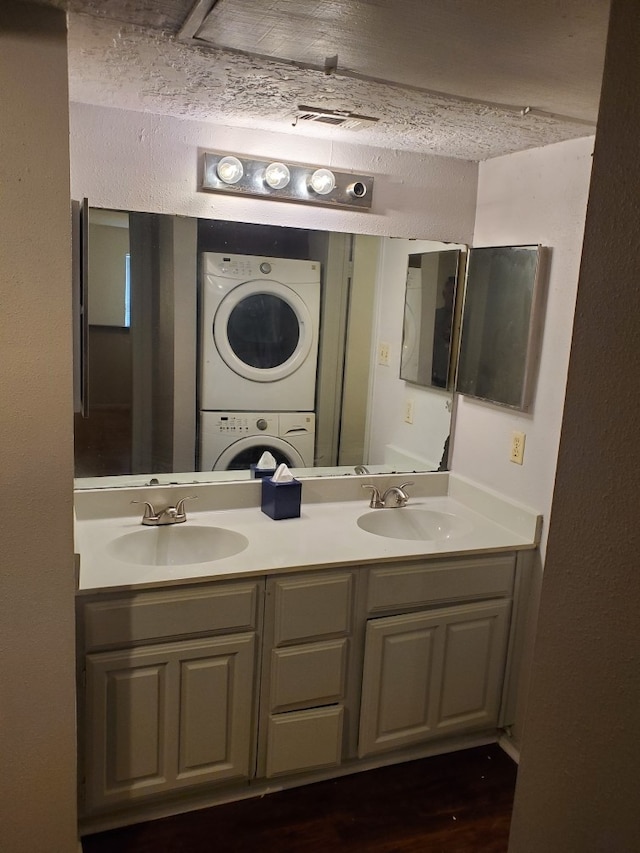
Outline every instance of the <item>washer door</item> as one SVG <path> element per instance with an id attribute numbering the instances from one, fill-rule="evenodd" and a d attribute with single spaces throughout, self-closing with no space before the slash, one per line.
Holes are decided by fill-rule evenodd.
<path id="1" fill-rule="evenodd" d="M 275 436 L 263 436 L 249 436 L 242 438 L 225 448 L 213 465 L 212 471 L 241 470 L 248 470 L 251 464 L 256 464 L 265 451 L 271 452 L 275 458 L 278 465 L 284 462 L 289 467 L 304 467 L 304 460 L 298 451 L 289 443 Z"/>
<path id="2" fill-rule="evenodd" d="M 311 350 L 313 341 L 313 328 L 311 316 L 303 300 L 290 288 L 278 282 L 267 282 L 256 280 L 243 283 L 234 288 L 221 301 L 213 320 L 213 335 L 218 352 L 229 368 L 242 377 L 259 382 L 269 382 L 282 379 L 294 373 L 303 363 Z"/>

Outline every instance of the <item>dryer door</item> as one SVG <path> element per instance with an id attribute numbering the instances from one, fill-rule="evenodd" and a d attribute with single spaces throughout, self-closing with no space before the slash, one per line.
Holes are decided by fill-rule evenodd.
<path id="1" fill-rule="evenodd" d="M 304 467 L 305 463 L 299 452 L 289 443 L 277 437 L 259 435 L 244 437 L 225 448 L 213 465 L 212 471 L 241 470 L 249 470 L 251 464 L 256 464 L 265 451 L 271 452 L 275 458 L 277 464 L 286 463 L 288 467 Z"/>
<path id="2" fill-rule="evenodd" d="M 292 374 L 302 365 L 312 349 L 314 331 L 311 315 L 303 300 L 290 288 L 278 282 L 269 282 L 254 280 L 238 285 L 223 298 L 215 314 L 213 325 L 214 341 L 222 359 L 237 374 L 252 381 L 269 382 L 282 379 Z"/>

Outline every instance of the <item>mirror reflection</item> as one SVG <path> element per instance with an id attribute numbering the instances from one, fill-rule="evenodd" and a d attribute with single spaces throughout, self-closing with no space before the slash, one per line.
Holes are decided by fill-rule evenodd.
<path id="1" fill-rule="evenodd" d="M 353 473 L 363 464 L 371 472 L 437 470 L 450 429 L 451 393 L 444 384 L 416 389 L 400 378 L 407 271 L 410 254 L 458 257 L 459 252 L 439 243 L 140 213 L 91 209 L 89 213 L 88 338 L 88 417 L 75 416 L 77 478 L 142 475 L 144 483 L 155 475 L 166 481 L 245 478 L 266 449 L 296 470 L 296 475 Z M 414 414 L 412 425 L 405 418 L 408 394 Z M 101 485 L 92 479 L 78 485 Z"/>
<path id="2" fill-rule="evenodd" d="M 403 337 L 400 377 L 406 381 L 427 387 L 448 388 L 450 375 L 454 319 L 454 308 L 461 252 L 457 251 L 441 251 L 409 255 L 407 271 L 404 314 Z"/>

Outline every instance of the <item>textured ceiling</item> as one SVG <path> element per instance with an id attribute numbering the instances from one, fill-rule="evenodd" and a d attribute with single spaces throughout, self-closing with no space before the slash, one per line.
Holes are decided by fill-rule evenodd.
<path id="1" fill-rule="evenodd" d="M 432 0 L 254 0 L 165 0 L 161 3 L 150 0 L 69 0 L 69 52 L 71 100 L 227 124 L 330 138 L 378 146 L 478 160 L 593 133 L 595 129 L 610 0 Z M 377 125 L 356 132 L 315 124 L 293 126 L 296 109 L 301 103 L 378 117 Z"/>

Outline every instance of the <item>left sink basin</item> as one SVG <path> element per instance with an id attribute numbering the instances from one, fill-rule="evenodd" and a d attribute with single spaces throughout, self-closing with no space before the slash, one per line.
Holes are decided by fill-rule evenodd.
<path id="1" fill-rule="evenodd" d="M 245 550 L 249 543 L 246 537 L 237 532 L 217 527 L 170 525 L 155 527 L 143 527 L 133 532 L 125 534 L 111 541 L 105 548 L 110 556 L 121 562 L 139 565 L 186 565 L 210 562 L 233 556 Z"/>

